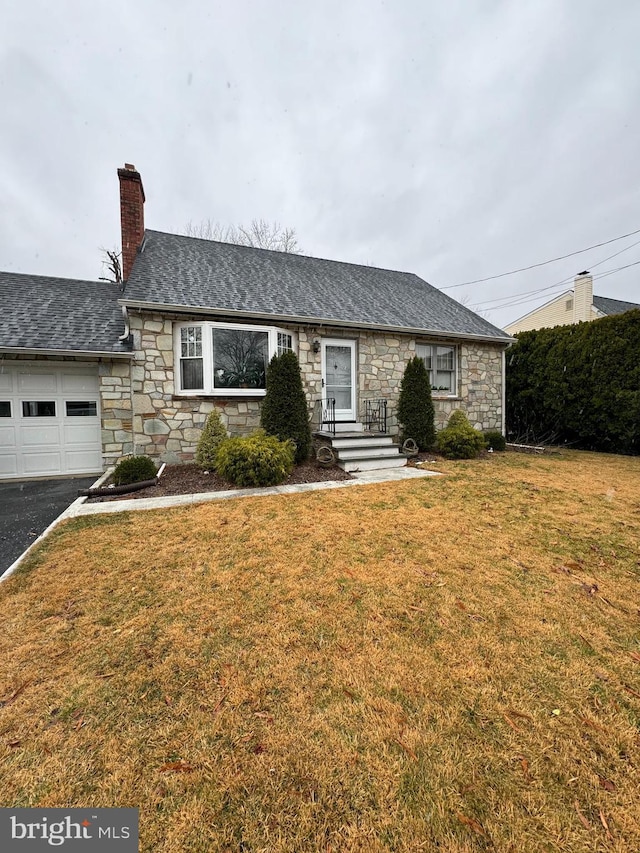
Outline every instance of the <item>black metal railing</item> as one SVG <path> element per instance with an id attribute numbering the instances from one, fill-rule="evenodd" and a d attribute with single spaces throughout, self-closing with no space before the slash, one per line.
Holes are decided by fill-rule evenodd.
<path id="1" fill-rule="evenodd" d="M 336 401 L 334 398 L 329 398 L 322 401 L 321 418 L 321 428 L 325 428 L 334 435 L 336 434 L 336 413 L 335 415 Z"/>
<path id="2" fill-rule="evenodd" d="M 387 399 L 368 399 L 364 401 L 364 416 L 363 421 L 365 430 L 370 431 L 387 432 Z"/>

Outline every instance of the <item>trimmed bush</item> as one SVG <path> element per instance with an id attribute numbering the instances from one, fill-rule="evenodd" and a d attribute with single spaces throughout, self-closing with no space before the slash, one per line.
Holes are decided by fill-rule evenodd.
<path id="1" fill-rule="evenodd" d="M 423 360 L 416 355 L 407 363 L 401 383 L 398 407 L 398 420 L 401 427 L 401 441 L 411 438 L 415 441 L 420 451 L 426 451 L 433 446 L 435 438 L 434 409 L 429 375 Z"/>
<path id="2" fill-rule="evenodd" d="M 300 367 L 296 354 L 290 351 L 286 351 L 280 355 L 274 355 L 268 366 L 266 376 L 266 393 L 261 409 L 260 424 L 266 433 L 275 436 L 282 441 L 291 440 L 295 446 L 295 461 L 300 464 L 309 458 L 311 447 L 311 434 L 307 403 L 303 387 Z"/>
<path id="3" fill-rule="evenodd" d="M 507 435 L 511 441 L 537 444 L 562 443 L 584 449 L 632 454 L 640 454 L 640 309 L 575 325 L 547 328 L 519 333 L 515 344 L 507 350 L 506 389 Z"/>
<path id="4" fill-rule="evenodd" d="M 472 427 L 463 411 L 457 410 L 450 415 L 447 427 L 438 433 L 436 442 L 438 450 L 448 459 L 468 459 L 477 457 L 481 450 L 485 448 L 485 440 L 482 433 Z"/>
<path id="5" fill-rule="evenodd" d="M 239 486 L 261 486 L 276 485 L 284 481 L 292 471 L 295 453 L 295 445 L 289 440 L 283 441 L 261 430 L 248 437 L 230 438 L 220 444 L 216 456 L 216 471 L 223 478 Z"/>
<path id="6" fill-rule="evenodd" d="M 133 456 L 123 458 L 117 465 L 114 471 L 112 478 L 115 485 L 126 485 L 134 483 L 141 482 L 155 478 L 157 473 L 156 465 L 151 458 L 145 455 Z"/>
<path id="7" fill-rule="evenodd" d="M 497 431 L 488 431 L 483 433 L 486 446 L 491 448 L 495 451 L 504 451 L 506 448 L 506 440 L 502 433 L 496 430 Z"/>
<path id="8" fill-rule="evenodd" d="M 214 409 L 208 417 L 197 446 L 195 457 L 197 465 L 206 470 L 214 470 L 216 462 L 216 454 L 219 447 L 222 442 L 227 439 L 227 432 L 223 424 L 218 410 Z"/>

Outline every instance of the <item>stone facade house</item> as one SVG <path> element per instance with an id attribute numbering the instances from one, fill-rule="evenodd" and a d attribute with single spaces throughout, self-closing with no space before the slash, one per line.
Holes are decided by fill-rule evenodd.
<path id="1" fill-rule="evenodd" d="M 143 184 L 134 166 L 119 169 L 124 285 L 0 273 L 3 318 L 0 330 L 0 479 L 95 472 L 130 453 L 145 453 L 160 461 L 191 461 L 207 414 L 218 407 L 231 434 L 248 433 L 258 426 L 267 363 L 274 354 L 292 349 L 299 357 L 312 425 L 320 432 L 367 435 L 385 433 L 391 442 L 398 433 L 396 413 L 400 383 L 408 358 L 421 355 L 430 373 L 438 428 L 443 426 L 453 409 L 464 409 L 475 428 L 504 431 L 504 352 L 512 338 L 416 275 L 145 230 Z"/>

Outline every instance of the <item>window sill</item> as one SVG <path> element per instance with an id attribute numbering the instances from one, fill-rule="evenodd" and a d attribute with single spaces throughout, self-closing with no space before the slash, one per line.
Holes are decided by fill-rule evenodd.
<path id="1" fill-rule="evenodd" d="M 454 395 L 440 394 L 432 393 L 432 399 L 437 400 L 460 401 L 462 401 L 462 397 L 458 395 Z"/>
<path id="2" fill-rule="evenodd" d="M 184 392 L 174 393 L 171 397 L 172 400 L 213 401 L 228 399 L 263 400 L 267 391 L 258 389 L 228 389 L 230 390 L 211 392 L 194 392 L 196 393 Z"/>

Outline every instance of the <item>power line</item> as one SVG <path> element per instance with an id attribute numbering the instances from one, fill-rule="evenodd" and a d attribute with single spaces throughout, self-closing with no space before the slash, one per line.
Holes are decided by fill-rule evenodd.
<path id="1" fill-rule="evenodd" d="M 640 229 L 636 230 L 612 239 L 595 244 L 586 248 L 521 268 L 495 275 L 475 280 L 472 280 L 449 286 L 440 287 L 439 290 L 447 290 L 469 285 L 493 280 L 512 275 L 543 266 L 578 255 L 596 248 L 613 243 L 626 238 L 640 233 Z"/>
<path id="2" fill-rule="evenodd" d="M 633 243 L 621 250 L 609 256 L 594 264 L 589 265 L 591 270 L 603 263 L 619 255 L 640 244 L 640 240 Z"/>
<path id="3" fill-rule="evenodd" d="M 500 310 L 537 301 L 538 296 L 532 296 L 532 294 L 539 294 L 545 291 L 553 290 L 572 281 L 572 277 L 568 277 L 547 287 L 513 296 L 512 300 L 499 305 L 492 305 L 489 310 Z M 614 269 L 603 271 L 592 277 L 595 282 L 600 279 L 640 264 L 640 260 Z M 476 303 L 476 307 L 483 308 L 491 303 L 510 298 L 511 297 L 503 297 L 497 299 Z M 565 288 L 552 293 L 547 294 L 550 299 L 555 298 L 563 293 Z"/>
<path id="4" fill-rule="evenodd" d="M 601 272 L 592 278 L 596 280 L 640 264 L 640 260 L 611 270 Z"/>
<path id="5" fill-rule="evenodd" d="M 572 282 L 573 276 L 569 276 L 556 283 L 529 291 L 511 294 L 476 303 L 480 308 L 490 304 L 511 299 L 518 300 L 522 297 L 537 294 L 543 293 L 556 287 L 564 283 Z M 640 240 L 633 243 L 621 250 L 595 263 L 590 265 L 590 269 L 594 269 L 602 264 L 640 244 Z M 596 280 L 605 274 L 607 274 L 627 268 L 625 266 L 609 272 L 597 274 L 592 277 Z M 503 307 L 509 307 L 513 304 L 519 303 L 510 303 L 503 305 L 495 305 L 493 310 L 499 309 Z M 634 264 L 628 265 L 633 266 Z"/>
<path id="6" fill-rule="evenodd" d="M 550 285 L 530 291 L 526 291 L 518 294 L 519 293 L 510 294 L 500 297 L 475 303 L 480 306 L 484 306 L 492 303 L 507 300 L 517 300 L 522 297 L 542 293 L 548 290 L 555 288 L 564 283 L 568 283 L 572 281 L 574 277 L 570 276 L 560 281 Z"/>

